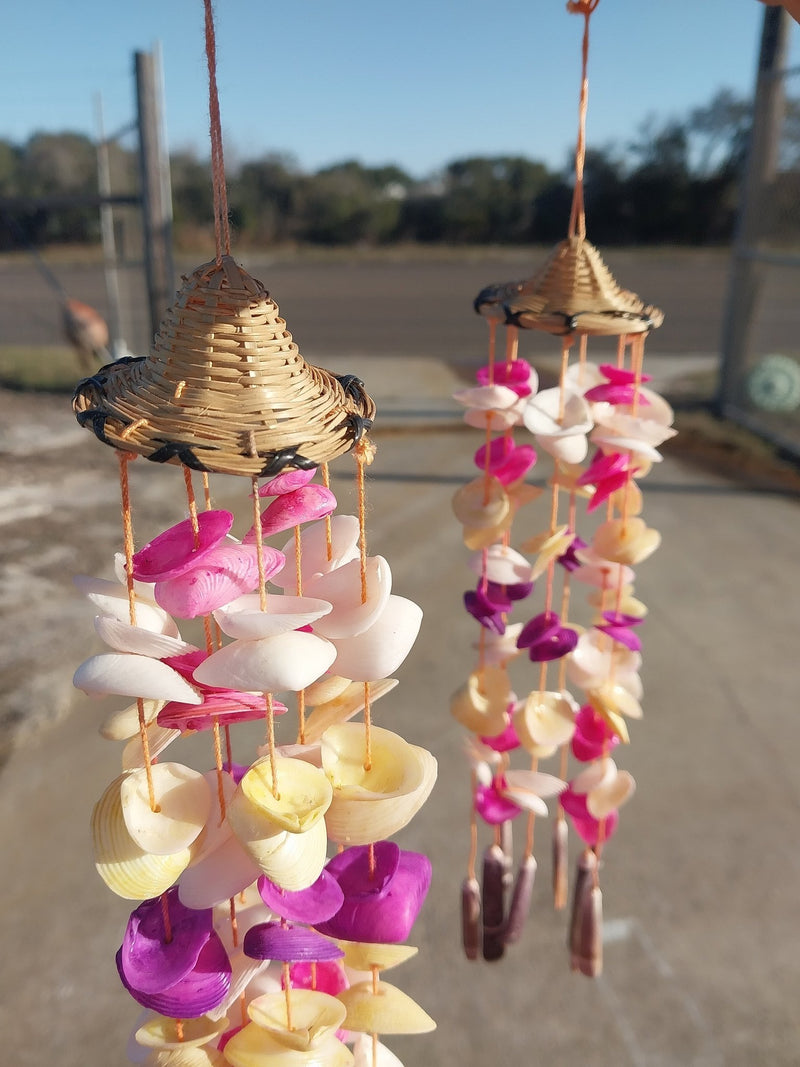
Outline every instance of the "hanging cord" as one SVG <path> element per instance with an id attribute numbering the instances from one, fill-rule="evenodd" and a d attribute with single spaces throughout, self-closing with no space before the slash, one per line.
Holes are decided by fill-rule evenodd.
<path id="1" fill-rule="evenodd" d="M 586 237 L 586 231 L 583 182 L 586 146 L 586 119 L 588 104 L 588 79 L 589 25 L 590 16 L 597 6 L 599 0 L 570 0 L 567 5 L 567 10 L 571 13 L 584 15 L 584 29 L 582 47 L 582 64 L 578 132 L 575 159 L 575 183 L 568 232 L 569 239 L 577 236 L 582 239 Z"/>
<path id="2" fill-rule="evenodd" d="M 220 113 L 216 74 L 216 47 L 212 0 L 204 0 L 205 16 L 205 39 L 209 78 L 209 105 L 212 181 L 213 189 L 215 241 L 216 245 L 216 262 L 220 263 L 223 255 L 230 255 L 230 236 Z"/>

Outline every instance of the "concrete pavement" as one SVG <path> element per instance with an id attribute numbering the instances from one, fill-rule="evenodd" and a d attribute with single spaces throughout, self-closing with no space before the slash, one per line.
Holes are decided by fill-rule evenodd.
<path id="1" fill-rule="evenodd" d="M 332 369 L 362 373 L 385 415 L 375 432 L 379 452 L 369 480 L 370 550 L 388 556 L 397 591 L 418 601 L 425 610 L 424 632 L 399 674 L 399 687 L 376 706 L 376 721 L 431 749 L 440 761 L 440 780 L 432 798 L 400 838 L 405 847 L 425 849 L 434 861 L 434 886 L 411 938 L 421 953 L 392 977 L 439 1021 L 432 1036 L 386 1039 L 407 1066 L 478 1067 L 488 1062 L 546 1064 L 550 1067 L 789 1067 L 800 1062 L 796 831 L 800 801 L 796 759 L 800 738 L 797 710 L 800 568 L 797 564 L 799 505 L 787 497 L 754 491 L 669 458 L 643 482 L 647 523 L 663 531 L 663 547 L 640 568 L 637 592 L 651 609 L 644 631 L 645 716 L 618 761 L 635 775 L 639 786 L 607 851 L 602 879 L 607 926 L 604 976 L 594 982 L 569 973 L 563 917 L 550 910 L 548 837 L 539 830 L 540 871 L 532 917 L 522 941 L 498 964 L 467 963 L 460 954 L 457 901 L 467 853 L 467 770 L 461 753 L 463 730 L 448 716 L 448 697 L 471 669 L 475 627 L 459 606 L 470 577 L 449 497 L 469 476 L 479 433 L 463 429 L 448 398 L 461 377 L 444 363 L 388 359 L 368 364 L 344 357 L 327 361 Z M 95 734 L 101 711 L 78 694 L 65 695 L 75 663 L 93 650 L 91 612 L 72 595 L 70 577 L 77 569 L 99 574 L 119 545 L 114 454 L 77 433 L 67 404 L 47 414 L 52 444 L 38 453 L 24 511 L 5 515 L 6 632 L 26 627 L 28 652 L 6 669 L 6 698 L 40 669 L 48 684 L 34 688 L 42 717 L 60 719 L 19 744 L 0 775 L 3 943 L 0 965 L 1 1062 L 18 1067 L 114 1067 L 125 1063 L 124 1042 L 138 1011 L 117 981 L 113 960 L 130 907 L 109 894 L 92 867 L 87 828 L 91 807 L 117 768 L 118 752 Z M 174 519 L 175 471 L 140 463 L 132 469 L 138 540 Z M 334 486 L 346 508 L 350 485 L 347 459 L 336 464 Z M 65 703 L 62 715 L 48 716 L 48 691 Z M 220 505 L 239 487 L 214 485 Z M 541 526 L 543 512 L 530 511 L 531 534 Z"/>

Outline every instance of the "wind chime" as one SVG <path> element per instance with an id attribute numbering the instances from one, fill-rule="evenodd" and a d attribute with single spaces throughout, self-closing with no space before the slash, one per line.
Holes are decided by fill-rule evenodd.
<path id="1" fill-rule="evenodd" d="M 96 609 L 95 630 L 108 648 L 79 666 L 74 685 L 89 694 L 127 696 L 136 702 L 106 719 L 101 733 L 125 741 L 120 772 L 101 796 L 90 819 L 96 867 L 111 891 L 136 903 L 115 960 L 122 983 L 146 1013 L 135 1030 L 131 1057 L 152 1067 L 272 1067 L 398 1064 L 378 1035 L 426 1032 L 436 1025 L 421 1008 L 380 974 L 417 952 L 405 943 L 428 890 L 431 870 L 427 856 L 401 849 L 390 839 L 412 819 L 433 788 L 438 765 L 431 753 L 372 723 L 372 704 L 397 684 L 391 677 L 416 640 L 422 615 L 417 605 L 393 592 L 389 562 L 367 552 L 365 473 L 374 453 L 368 435 L 375 407 L 355 376 L 338 377 L 305 362 L 267 290 L 231 258 L 211 4 L 205 0 L 216 257 L 187 277 L 147 357 L 114 362 L 78 385 L 73 402 L 78 421 L 116 451 L 120 473 L 124 551 L 116 556 L 116 579 L 80 578 L 76 583 Z M 139 457 L 181 468 L 186 496 L 185 517 L 142 547 L 135 546 L 129 464 Z M 356 456 L 357 515 L 337 514 L 327 464 L 349 450 Z M 231 536 L 238 515 L 211 505 L 211 474 L 245 478 L 244 535 Z M 207 770 L 163 758 L 166 748 L 199 731 L 210 735 Z M 234 745 L 237 724 L 262 720 L 265 742 L 243 762 Z M 176 620 L 199 620 L 203 635 L 196 646 L 181 636 Z M 277 719 L 292 719 L 287 703 L 297 708 L 289 743 L 277 743 Z"/>
<path id="2" fill-rule="evenodd" d="M 479 623 L 475 668 L 451 700 L 451 713 L 470 733 L 468 748 L 472 779 L 471 842 L 462 893 L 463 945 L 468 958 L 498 959 L 522 935 L 535 880 L 534 835 L 537 817 L 549 814 L 546 799 L 553 798 L 552 877 L 555 908 L 567 907 L 568 818 L 581 841 L 568 935 L 572 968 L 592 977 L 602 970 L 601 855 L 617 827 L 619 809 L 635 790 L 633 776 L 616 765 L 614 748 L 630 741 L 628 721 L 641 719 L 640 628 L 647 608 L 634 594 L 634 568 L 657 549 L 661 536 L 644 522 L 638 482 L 660 458 L 657 446 L 673 435 L 670 405 L 647 387 L 643 364 L 645 338 L 664 319 L 661 312 L 618 286 L 596 248 L 587 239 L 583 196 L 589 23 L 599 0 L 574 0 L 566 9 L 583 17 L 582 68 L 574 192 L 567 238 L 556 246 L 541 269 L 529 280 L 490 286 L 478 293 L 474 308 L 489 321 L 488 363 L 478 371 L 476 386 L 455 395 L 466 408 L 465 421 L 485 435 L 473 459 L 479 474 L 454 494 L 453 509 L 462 526 L 476 585 L 463 596 L 466 609 Z M 562 338 L 558 386 L 540 389 L 536 370 L 518 354 L 519 329 L 537 329 Z M 524 653 L 535 666 L 535 687 L 522 699 L 513 690 L 509 664 Z M 516 546 L 517 512 L 538 499 L 545 527 Z M 589 337 L 617 337 L 615 357 L 598 366 L 588 360 Z M 553 461 L 546 491 L 524 481 L 537 462 L 537 447 Z M 525 822 L 524 848 L 514 877 L 512 823 Z M 584 623 L 574 618 L 575 582 L 590 591 Z M 491 835 L 478 879 L 479 844 L 483 825 Z M 556 757 L 556 774 L 540 771 L 540 761 Z M 498 326 L 505 327 L 504 354 L 497 354 Z M 532 434 L 535 444 L 515 438 L 520 425 Z"/>

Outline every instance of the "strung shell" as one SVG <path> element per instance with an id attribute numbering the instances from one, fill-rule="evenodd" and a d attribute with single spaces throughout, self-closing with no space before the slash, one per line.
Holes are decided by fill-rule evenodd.
<path id="1" fill-rule="evenodd" d="M 291 1021 L 289 1015 L 286 996 L 282 993 L 261 995 L 248 1005 L 247 1011 L 251 1020 L 274 1037 L 283 1046 L 301 1051 L 316 1046 L 327 1037 L 334 1035 L 344 1021 L 346 1009 L 338 999 L 325 993 L 303 989 L 292 989 L 290 997 L 291 1005 Z"/>
<path id="2" fill-rule="evenodd" d="M 262 872 L 235 835 L 229 831 L 225 840 L 212 851 L 183 871 L 178 882 L 179 898 L 184 905 L 198 910 L 228 901 L 254 883 Z"/>
<path id="3" fill-rule="evenodd" d="M 342 676 L 333 674 L 327 674 L 305 689 L 305 702 L 307 706 L 315 707 L 337 699 L 350 685 L 351 680 Z"/>
<path id="4" fill-rule="evenodd" d="M 372 981 L 364 981 L 351 986 L 337 996 L 345 1004 L 347 1011 L 344 1024 L 345 1029 L 364 1033 L 393 1034 L 413 1034 L 430 1032 L 436 1028 L 436 1023 L 419 1005 L 398 988 L 385 982 L 379 982 L 374 990 Z"/>
<path id="5" fill-rule="evenodd" d="M 104 615 L 110 615 L 125 623 L 130 623 L 130 603 L 127 587 L 117 582 L 86 576 L 76 576 L 73 581 L 77 589 Z M 179 634 L 176 624 L 166 611 L 151 600 L 149 588 L 146 596 L 137 595 L 135 606 L 136 626 L 177 638 Z"/>
<path id="6" fill-rule="evenodd" d="M 269 838 L 243 840 L 242 844 L 259 868 L 259 873 L 265 874 L 269 879 L 288 891 L 294 892 L 309 888 L 319 877 L 326 863 L 327 837 L 325 821 L 321 819 L 302 833 L 281 832 Z"/>
<path id="7" fill-rule="evenodd" d="M 550 750 L 569 741 L 575 730 L 575 705 L 563 692 L 532 691 L 514 717 L 514 725 L 521 744 L 532 754 L 542 755 L 539 749 L 544 748 Z"/>
<path id="8" fill-rule="evenodd" d="M 530 581 L 531 567 L 525 556 L 508 546 L 499 544 L 489 547 L 486 556 L 486 564 L 485 575 L 487 580 L 502 585 L 511 585 Z M 484 572 L 484 563 L 482 554 L 478 553 L 470 558 L 468 565 L 475 574 L 481 576 Z"/>
<path id="9" fill-rule="evenodd" d="M 157 1048 L 196 1047 L 209 1043 L 220 1036 L 231 1025 L 225 1016 L 214 1022 L 206 1016 L 183 1020 L 179 1036 L 176 1019 L 153 1013 L 135 1032 L 134 1039 L 140 1045 L 147 1048 Z"/>
<path id="10" fill-rule="evenodd" d="M 87 694 L 98 696 L 116 694 L 165 701 L 174 700 L 190 704 L 198 704 L 202 702 L 201 696 L 179 673 L 160 661 L 147 656 L 125 653 L 100 653 L 88 659 L 78 667 L 73 678 L 73 685 Z"/>
<path id="11" fill-rule="evenodd" d="M 358 971 L 370 972 L 373 968 L 384 970 L 398 966 L 415 956 L 419 950 L 415 947 L 403 944 L 347 941 L 339 939 L 338 943 L 345 953 L 343 961 L 344 965 L 353 970 Z"/>
<path id="12" fill-rule="evenodd" d="M 205 1047 L 191 1047 L 181 1048 L 154 1050 L 143 1062 L 143 1067 L 226 1067 L 226 1061 L 224 1055 L 217 1050 Z"/>
<path id="13" fill-rule="evenodd" d="M 305 588 L 305 592 L 332 603 L 332 610 L 319 620 L 315 628 L 315 632 L 331 640 L 358 635 L 369 628 L 379 617 L 385 608 L 391 592 L 392 576 L 388 562 L 380 555 L 366 559 L 364 575 L 366 598 L 362 586 L 361 560 L 354 560 L 310 581 Z"/>
<path id="14" fill-rule="evenodd" d="M 350 515 L 333 515 L 330 520 L 330 553 L 325 521 L 312 523 L 301 532 L 301 574 L 303 585 L 315 577 L 340 567 L 359 557 L 359 537 L 360 527 L 358 517 Z M 296 560 L 295 540 L 291 538 L 283 547 L 286 563 L 282 572 L 273 578 L 273 583 L 282 588 L 295 588 Z"/>
<path id="15" fill-rule="evenodd" d="M 471 673 L 465 685 L 455 692 L 451 698 L 450 709 L 454 718 L 472 732 L 484 736 L 493 737 L 502 732 L 507 723 L 506 712 L 511 698 L 510 681 L 505 670 L 498 667 L 485 667 L 481 670 Z"/>
<path id="16" fill-rule="evenodd" d="M 146 728 L 149 758 L 154 761 L 175 740 L 180 736 L 180 730 L 162 727 L 153 721 Z M 136 735 L 130 739 L 123 750 L 121 765 L 123 770 L 132 771 L 142 768 L 146 765 L 145 753 L 138 731 Z"/>
<path id="17" fill-rule="evenodd" d="M 170 635 L 155 633 L 149 629 L 139 626 L 133 626 L 110 615 L 97 615 L 94 621 L 95 631 L 104 643 L 119 652 L 134 653 L 159 659 L 196 651 L 196 647 Z"/>
<path id="18" fill-rule="evenodd" d="M 414 643 L 419 632 L 422 619 L 422 610 L 417 604 L 403 597 L 391 595 L 377 620 L 367 629 L 358 635 L 337 640 L 334 666 L 336 673 L 358 681 L 369 681 L 389 676 L 402 664 Z"/>
<path id="19" fill-rule="evenodd" d="M 117 711 L 112 712 L 103 721 L 98 731 L 105 739 L 113 741 L 126 741 L 139 735 L 139 711 L 137 702 Z M 153 723 L 166 701 L 143 700 L 143 713 L 145 724 Z"/>
<path id="20" fill-rule="evenodd" d="M 437 762 L 427 750 L 410 744 L 397 734 L 379 727 L 371 727 L 370 769 L 365 769 L 365 732 L 362 724 L 346 723 L 329 729 L 322 737 L 322 768 L 333 784 L 333 799 L 326 815 L 328 835 L 333 842 L 351 845 L 364 845 L 390 837 L 410 821 L 428 797 L 436 780 Z"/>
<path id="21" fill-rule="evenodd" d="M 265 837 L 282 830 L 298 835 L 312 828 L 324 815 L 332 799 L 332 787 L 324 773 L 306 761 L 279 757 L 275 759 L 275 771 L 273 780 L 272 760 L 268 757 L 256 761 L 242 778 L 230 805 L 229 820 L 238 836 L 248 838 Z"/>
<path id="22" fill-rule="evenodd" d="M 595 532 L 592 543 L 593 548 L 597 554 L 620 564 L 635 565 L 642 562 L 657 550 L 661 542 L 661 535 L 657 530 L 647 527 L 644 521 L 636 516 L 625 519 L 612 519 L 600 526 Z"/>
<path id="23" fill-rule="evenodd" d="M 225 1046 L 225 1063 L 235 1067 L 263 1067 L 267 1063 L 271 1067 L 352 1067 L 353 1057 L 348 1048 L 333 1035 L 320 1041 L 318 1045 L 303 1051 L 292 1049 L 280 1043 L 274 1035 L 251 1022 L 231 1038 Z"/>
<path id="24" fill-rule="evenodd" d="M 510 500 L 503 484 L 496 478 L 491 475 L 485 475 L 469 482 L 457 490 L 452 499 L 452 509 L 458 521 L 471 530 L 479 529 L 496 528 L 508 515 L 510 508 Z"/>
<path id="25" fill-rule="evenodd" d="M 171 855 L 159 856 L 147 853 L 138 846 L 129 833 L 123 816 L 120 789 L 127 775 L 121 775 L 108 786 L 93 810 L 91 822 L 94 856 L 98 872 L 108 886 L 117 895 L 128 900 L 144 900 L 158 896 L 171 886 L 188 865 L 191 857 L 190 848 L 185 848 Z"/>
<path id="26" fill-rule="evenodd" d="M 305 725 L 305 739 L 307 743 L 314 744 L 321 740 L 323 734 L 330 727 L 348 721 L 365 708 L 366 704 L 365 687 L 369 686 L 369 699 L 371 705 L 396 687 L 399 680 L 388 678 L 370 682 L 352 682 L 336 697 L 324 703 L 318 704 L 307 718 Z"/>
<path id="27" fill-rule="evenodd" d="M 126 826 L 133 840 L 143 851 L 157 855 L 170 855 L 189 847 L 204 828 L 211 809 L 211 795 L 208 784 L 202 774 L 178 763 L 156 763 L 149 770 L 149 779 L 152 784 L 156 810 L 150 807 L 148 776 L 145 768 L 134 770 L 122 780 L 120 787 L 120 801 Z"/>
<path id="28" fill-rule="evenodd" d="M 218 650 L 201 663 L 195 672 L 196 679 L 203 684 L 257 692 L 271 692 L 284 690 L 299 691 L 317 679 L 332 665 L 337 654 L 336 648 L 329 642 L 311 633 L 293 630 L 256 640 L 235 641 Z"/>
<path id="29" fill-rule="evenodd" d="M 329 602 L 317 598 L 303 597 L 270 593 L 262 609 L 260 595 L 251 593 L 239 597 L 212 613 L 224 634 L 236 639 L 252 640 L 272 636 L 302 627 L 313 623 L 331 611 L 332 606 Z"/>

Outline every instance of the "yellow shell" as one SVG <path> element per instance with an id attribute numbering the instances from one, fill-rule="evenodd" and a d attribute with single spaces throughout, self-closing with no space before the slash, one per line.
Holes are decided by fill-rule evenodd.
<path id="1" fill-rule="evenodd" d="M 389 678 L 368 683 L 360 682 L 351 682 L 335 697 L 323 703 L 319 703 L 307 718 L 305 725 L 305 742 L 312 745 L 320 740 L 323 734 L 329 727 L 347 721 L 363 710 L 366 704 L 365 685 L 369 686 L 370 705 L 396 687 L 398 680 Z"/>
<path id="2" fill-rule="evenodd" d="M 325 821 L 320 820 L 304 833 L 283 833 L 278 835 L 278 844 L 273 847 L 271 840 L 264 852 L 260 852 L 259 841 L 244 843 L 245 848 L 266 876 L 287 891 L 298 891 L 309 887 L 319 878 L 327 858 L 327 834 Z"/>
<path id="3" fill-rule="evenodd" d="M 172 885 L 189 864 L 192 851 L 187 847 L 171 855 L 152 855 L 141 849 L 131 837 L 123 818 L 120 788 L 127 775 L 121 775 L 108 786 L 93 810 L 91 822 L 94 856 L 98 872 L 111 890 L 120 897 L 130 900 L 143 900 L 158 896 Z"/>
<path id="4" fill-rule="evenodd" d="M 451 696 L 450 711 L 454 718 L 469 730 L 482 736 L 495 736 L 503 731 L 506 725 L 506 711 L 511 698 L 510 682 L 505 669 L 497 667 L 485 667 L 481 670 L 473 672 L 465 684 Z"/>
<path id="5" fill-rule="evenodd" d="M 235 1067 L 317 1067 L 351 1067 L 354 1061 L 349 1049 L 334 1036 L 325 1037 L 316 1047 L 301 1051 L 282 1045 L 273 1034 L 263 1029 L 254 1022 L 250 1022 L 230 1039 L 225 1048 L 225 1063 Z"/>
<path id="6" fill-rule="evenodd" d="M 262 995 L 251 1001 L 247 1009 L 250 1019 L 262 1029 L 268 1032 L 283 1046 L 301 1051 L 317 1046 L 326 1038 L 335 1034 L 344 1021 L 346 1010 L 343 1004 L 337 998 L 324 993 L 308 989 L 292 989 L 287 997 L 283 992 Z M 289 1005 L 291 1010 L 291 1021 L 289 1017 Z"/>
<path id="7" fill-rule="evenodd" d="M 272 762 L 268 756 L 256 761 L 242 778 L 230 806 L 228 817 L 235 833 L 243 840 L 267 837 L 280 831 L 303 834 L 322 818 L 331 800 L 332 789 L 324 773 L 306 761 L 282 757 L 275 758 L 275 790 L 273 786 Z"/>
<path id="8" fill-rule="evenodd" d="M 504 533 L 510 529 L 513 523 L 514 515 L 514 510 L 510 509 L 502 520 L 492 526 L 475 527 L 465 526 L 462 532 L 462 540 L 466 547 L 472 551 L 478 551 L 499 541 Z"/>
<path id="9" fill-rule="evenodd" d="M 417 954 L 418 949 L 413 946 L 400 944 L 372 943 L 338 940 L 337 942 L 345 954 L 343 961 L 344 965 L 354 970 L 361 971 L 371 971 L 374 966 L 382 970 L 398 966 Z"/>
<path id="10" fill-rule="evenodd" d="M 380 981 L 374 989 L 372 981 L 364 981 L 356 984 L 338 994 L 338 998 L 345 1004 L 347 1011 L 344 1024 L 345 1029 L 358 1032 L 384 1034 L 413 1034 L 430 1032 L 436 1028 L 436 1023 L 421 1007 L 406 994 L 394 986 Z"/>
<path id="11" fill-rule="evenodd" d="M 370 766 L 366 767 L 365 727 L 358 723 L 345 723 L 328 729 L 321 740 L 323 769 L 333 785 L 333 799 L 326 815 L 327 834 L 333 842 L 351 845 L 368 844 L 389 837 L 408 824 L 430 794 L 437 776 L 437 762 L 428 750 L 410 744 L 397 734 L 383 728 L 371 727 Z"/>
<path id="12" fill-rule="evenodd" d="M 540 754 L 534 751 L 541 747 L 549 748 L 556 747 L 569 741 L 575 730 L 575 710 L 570 700 L 562 692 L 546 691 L 533 691 L 528 696 L 523 705 L 514 716 L 514 725 L 521 743 L 528 751 Z"/>
<path id="13" fill-rule="evenodd" d="M 493 528 L 503 521 L 510 508 L 509 498 L 503 485 L 498 479 L 490 475 L 484 475 L 469 482 L 457 490 L 452 499 L 452 509 L 458 521 L 467 528 Z"/>
<path id="14" fill-rule="evenodd" d="M 227 1067 L 227 1062 L 223 1054 L 217 1050 L 203 1047 L 181 1046 L 177 1048 L 155 1050 L 144 1060 L 143 1067 Z"/>
<path id="15" fill-rule="evenodd" d="M 618 519 L 610 520 L 600 526 L 595 532 L 592 545 L 597 554 L 613 562 L 631 566 L 644 561 L 658 548 L 661 542 L 661 535 L 657 530 L 647 527 L 642 519 L 634 516 L 626 519 Z"/>
<path id="16" fill-rule="evenodd" d="M 338 675 L 326 674 L 304 690 L 306 705 L 313 707 L 334 700 L 350 686 L 351 680 Z"/>
<path id="17" fill-rule="evenodd" d="M 151 1017 L 135 1032 L 134 1039 L 139 1045 L 150 1048 L 167 1049 L 178 1047 L 199 1047 L 219 1037 L 231 1025 L 227 1016 L 213 1022 L 206 1016 L 183 1020 L 179 1036 L 176 1019 L 156 1014 Z"/>
<path id="18" fill-rule="evenodd" d="M 139 725 L 138 702 L 135 702 L 123 709 L 112 712 L 103 721 L 98 731 L 104 738 L 114 741 L 126 741 L 139 735 Z M 165 700 L 143 700 L 143 710 L 145 723 L 150 724 L 165 705 Z"/>

